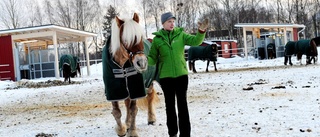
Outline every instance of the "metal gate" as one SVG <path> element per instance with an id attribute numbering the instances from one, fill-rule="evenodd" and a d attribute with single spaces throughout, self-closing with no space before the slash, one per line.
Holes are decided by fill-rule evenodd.
<path id="1" fill-rule="evenodd" d="M 32 50 L 27 53 L 23 52 L 20 53 L 20 68 L 21 78 L 24 79 L 32 79 L 50 77 L 55 77 L 55 67 L 54 69 L 55 60 L 54 49 L 48 49 L 42 50 L 38 49 L 40 50 Z M 68 49 L 58 49 L 58 59 L 61 55 L 65 54 L 69 54 Z M 62 76 L 61 72 L 60 74 L 60 78 Z"/>

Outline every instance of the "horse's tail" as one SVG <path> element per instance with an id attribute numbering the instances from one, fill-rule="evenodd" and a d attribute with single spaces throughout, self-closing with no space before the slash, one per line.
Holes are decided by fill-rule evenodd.
<path id="1" fill-rule="evenodd" d="M 137 103 L 139 107 L 140 108 L 146 110 L 147 108 L 151 106 L 152 107 L 156 106 L 160 101 L 159 96 L 158 98 L 158 93 L 162 93 L 162 90 L 160 85 L 155 79 L 147 90 L 147 96 L 146 98 L 142 98 L 138 100 L 137 99 Z M 150 105 L 147 104 L 152 104 Z"/>

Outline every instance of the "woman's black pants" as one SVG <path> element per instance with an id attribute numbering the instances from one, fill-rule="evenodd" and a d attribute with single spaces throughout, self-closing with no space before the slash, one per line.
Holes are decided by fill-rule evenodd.
<path id="1" fill-rule="evenodd" d="M 190 123 L 188 108 L 187 99 L 188 77 L 188 75 L 184 75 L 176 78 L 161 78 L 160 81 L 161 86 L 164 94 L 166 110 L 168 132 L 170 136 L 176 135 L 178 132 L 178 128 L 180 132 L 180 137 L 190 137 L 191 128 Z M 178 117 L 177 119 L 177 115 L 175 105 L 175 99 L 177 99 L 177 103 Z"/>

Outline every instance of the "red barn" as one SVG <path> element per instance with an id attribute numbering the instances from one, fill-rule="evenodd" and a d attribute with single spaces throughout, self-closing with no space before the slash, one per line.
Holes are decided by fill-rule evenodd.
<path id="1" fill-rule="evenodd" d="M 232 57 L 232 55 L 237 55 L 238 53 L 237 41 L 235 40 L 212 40 L 212 42 L 216 42 L 216 43 L 221 46 L 218 46 L 219 54 L 218 52 L 219 56 L 219 57 L 228 58 Z"/>
<path id="2" fill-rule="evenodd" d="M 15 80 L 15 76 L 14 59 L 13 57 L 14 53 L 12 44 L 12 40 L 11 36 L 2 36 L 4 37 L 0 37 L 0 73 L 0 80 Z"/>

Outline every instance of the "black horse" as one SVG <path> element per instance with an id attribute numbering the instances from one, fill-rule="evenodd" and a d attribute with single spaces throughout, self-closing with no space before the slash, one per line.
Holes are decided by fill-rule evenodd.
<path id="1" fill-rule="evenodd" d="M 302 55 L 306 55 L 306 65 L 311 64 L 312 64 L 312 59 L 314 64 L 315 63 L 317 62 L 318 51 L 317 53 L 317 46 L 320 45 L 320 37 L 317 37 L 310 40 L 306 40 L 292 41 L 287 42 L 285 46 L 285 58 L 284 63 L 286 66 L 288 62 L 288 60 L 290 65 L 293 65 L 291 61 L 291 56 L 293 55 L 297 55 L 297 59 L 300 63 L 300 65 L 302 65 L 301 61 L 302 57 Z"/>
<path id="2" fill-rule="evenodd" d="M 216 65 L 217 57 L 218 50 L 216 42 L 211 44 L 207 46 L 204 46 L 190 47 L 188 51 L 188 58 L 189 70 L 191 70 L 195 73 L 197 73 L 195 66 L 195 62 L 196 60 L 200 60 L 204 61 L 207 60 L 207 63 L 206 72 L 210 72 L 208 70 L 208 68 L 210 61 L 213 61 L 214 65 L 215 71 L 217 71 Z"/>
<path id="3" fill-rule="evenodd" d="M 63 72 L 64 82 L 69 81 L 67 82 L 71 83 L 70 77 L 75 77 L 77 74 L 77 70 L 80 74 L 81 76 L 80 69 L 80 64 L 78 60 L 78 57 L 72 56 L 74 55 L 67 54 L 60 56 L 60 60 L 59 64 L 60 70 L 64 71 Z"/>
<path id="4" fill-rule="evenodd" d="M 76 70 L 77 71 L 71 72 L 70 76 L 72 77 L 70 78 L 78 77 L 78 72 L 80 77 L 81 76 L 80 65 L 80 61 L 78 57 L 74 56 L 74 60 L 77 61 L 76 66 Z"/>
<path id="5" fill-rule="evenodd" d="M 268 59 L 272 59 L 276 58 L 275 44 L 273 43 L 269 43 L 267 46 Z"/>

